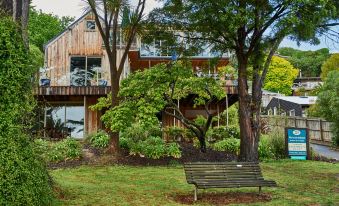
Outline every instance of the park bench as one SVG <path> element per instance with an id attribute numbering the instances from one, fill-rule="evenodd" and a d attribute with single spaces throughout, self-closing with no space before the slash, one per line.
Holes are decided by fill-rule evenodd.
<path id="1" fill-rule="evenodd" d="M 197 201 L 197 195 L 198 189 L 217 188 L 228 188 L 251 187 L 259 187 L 259 194 L 261 191 L 261 187 L 265 186 L 272 187 L 277 186 L 275 181 L 269 180 L 264 180 L 258 163 L 248 162 L 194 162 L 190 163 L 185 163 L 184 166 L 185 173 L 188 184 L 195 184 L 194 196 L 194 200 Z"/>

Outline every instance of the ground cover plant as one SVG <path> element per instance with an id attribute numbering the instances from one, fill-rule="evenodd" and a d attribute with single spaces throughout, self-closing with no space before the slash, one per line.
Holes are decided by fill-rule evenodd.
<path id="1" fill-rule="evenodd" d="M 185 180 L 184 171 L 181 166 L 171 167 L 144 167 L 122 166 L 113 166 L 97 167 L 83 166 L 75 169 L 62 169 L 51 171 L 52 175 L 58 186 L 61 191 L 54 205 L 174 205 L 191 204 L 193 200 L 193 189 L 192 185 L 188 185 Z M 263 196 L 258 197 L 267 202 L 256 202 L 251 205 L 334 205 L 338 202 L 339 196 L 338 189 L 336 183 L 339 167 L 335 164 L 322 162 L 304 161 L 278 160 L 280 161 L 264 162 L 260 164 L 265 178 L 277 181 L 278 188 L 263 188 Z M 199 197 L 201 197 L 195 205 L 219 205 L 214 201 L 223 198 L 238 196 L 243 199 L 248 196 L 249 191 L 252 194 L 257 192 L 257 188 L 243 188 L 239 189 L 223 189 L 200 191 Z M 234 205 L 245 205 L 233 200 Z"/>
<path id="2" fill-rule="evenodd" d="M 58 142 L 53 142 L 41 139 L 38 139 L 34 141 L 34 147 L 35 153 L 39 155 L 46 163 L 58 162 L 62 161 L 73 160 L 81 158 L 82 152 L 82 145 L 77 140 L 68 138 Z"/>

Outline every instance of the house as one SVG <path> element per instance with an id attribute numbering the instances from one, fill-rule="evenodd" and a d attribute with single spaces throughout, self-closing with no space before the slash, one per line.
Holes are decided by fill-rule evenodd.
<path id="1" fill-rule="evenodd" d="M 319 77 L 299 77 L 295 79 L 292 88 L 294 97 L 295 96 L 299 96 L 301 92 L 302 93 L 306 96 L 308 92 L 309 92 L 315 89 L 323 84 L 323 82 L 321 78 Z"/>
<path id="2" fill-rule="evenodd" d="M 316 103 L 317 97 L 315 96 L 275 96 L 277 97 L 273 97 L 269 104 L 267 105 L 266 110 L 267 114 L 270 115 L 279 115 L 296 116 L 300 116 L 305 117 L 307 114 L 306 108 L 307 109 L 312 105 Z"/>
<path id="3" fill-rule="evenodd" d="M 45 46 L 45 66 L 40 72 L 40 85 L 35 94 L 38 101 L 41 106 L 39 118 L 41 123 L 39 127 L 40 135 L 58 138 L 67 136 L 71 136 L 77 138 L 81 138 L 104 127 L 100 119 L 102 112 L 89 110 L 89 107 L 97 103 L 98 98 L 106 96 L 111 91 L 110 82 L 110 74 L 108 57 L 99 32 L 94 20 L 94 16 L 91 12 L 87 12 L 81 17 L 73 23 L 64 31 L 48 42 Z M 129 51 L 128 58 L 124 64 L 124 69 L 121 78 L 125 78 L 132 72 L 139 70 L 146 69 L 159 63 L 171 61 L 171 57 L 167 54 L 163 54 L 158 50 L 157 46 L 161 45 L 161 41 L 156 41 L 150 45 L 144 45 L 141 38 L 136 38 Z M 204 68 L 208 70 L 208 75 L 214 76 L 215 68 L 210 68 L 209 61 L 213 57 L 210 52 L 205 52 L 198 56 L 191 57 L 191 62 L 196 72 L 200 74 L 201 70 Z M 223 111 L 227 105 L 231 105 L 238 100 L 237 90 L 235 86 L 229 85 L 225 87 L 228 96 L 228 104 L 224 101 L 215 102 L 211 108 L 213 115 Z M 183 113 L 187 117 L 191 119 L 204 112 L 203 108 L 193 108 L 191 99 L 185 99 L 178 102 Z M 180 123 L 172 117 L 162 113 L 159 116 L 160 120 L 164 126 L 180 125 Z M 120 31 L 117 43 L 119 47 L 118 52 L 118 57 L 123 54 L 124 42 Z M 223 57 L 218 61 L 218 66 L 224 66 L 228 64 L 228 57 Z"/>

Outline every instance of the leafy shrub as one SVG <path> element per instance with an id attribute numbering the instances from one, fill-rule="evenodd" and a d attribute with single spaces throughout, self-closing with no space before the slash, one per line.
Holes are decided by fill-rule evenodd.
<path id="1" fill-rule="evenodd" d="M 273 155 L 274 154 L 275 159 L 281 159 L 286 157 L 285 144 L 285 139 L 284 132 L 279 130 L 277 131 L 271 132 L 269 135 L 270 139 L 269 139 Z"/>
<path id="2" fill-rule="evenodd" d="M 31 112 L 35 104 L 31 89 L 32 83 L 31 78 L 34 74 L 36 68 L 31 67 L 29 62 L 33 61 L 29 56 L 23 44 L 21 33 L 18 29 L 19 27 L 12 21 L 10 17 L 3 17 L 6 15 L 0 14 L 0 116 L 0 205 L 51 205 L 52 196 L 51 181 L 46 168 L 42 160 L 35 154 L 32 143 L 29 136 L 23 133 L 29 131 Z"/>
<path id="3" fill-rule="evenodd" d="M 179 145 L 176 143 L 166 143 L 159 137 L 155 137 L 151 136 L 144 140 L 139 141 L 135 142 L 130 139 L 125 138 L 121 138 L 120 141 L 120 146 L 129 149 L 130 154 L 133 155 L 140 155 L 140 156 L 149 158 L 154 159 L 158 159 L 162 157 L 170 157 L 179 158 L 181 157 L 181 153 Z"/>
<path id="4" fill-rule="evenodd" d="M 166 130 L 164 130 L 167 134 L 169 138 L 170 141 L 181 141 L 181 139 L 185 137 L 185 129 L 180 127 L 172 126 L 174 127 L 168 127 L 164 129 Z"/>
<path id="5" fill-rule="evenodd" d="M 262 136 L 259 142 L 258 152 L 259 156 L 259 159 L 270 159 L 274 158 L 274 154 L 273 154 L 269 139 L 267 136 Z"/>
<path id="6" fill-rule="evenodd" d="M 227 138 L 235 138 L 239 139 L 240 137 L 240 130 L 238 126 L 234 125 L 231 125 L 229 126 L 215 127 L 210 129 L 208 133 L 206 134 L 208 141 L 216 141 L 221 140 Z"/>
<path id="7" fill-rule="evenodd" d="M 223 151 L 230 152 L 235 154 L 239 154 L 240 150 L 240 140 L 235 138 L 228 138 L 217 142 L 212 145 L 212 148 L 217 151 Z"/>
<path id="8" fill-rule="evenodd" d="M 89 136 L 88 138 L 90 143 L 93 147 L 100 148 L 106 148 L 109 144 L 110 138 L 108 134 L 104 131 L 100 131 L 96 133 Z"/>
<path id="9" fill-rule="evenodd" d="M 130 148 L 131 143 L 130 143 L 128 139 L 124 137 L 120 137 L 119 140 L 119 144 L 120 148 L 127 149 L 129 150 Z"/>
<path id="10" fill-rule="evenodd" d="M 36 153 L 43 159 L 47 162 L 58 162 L 68 160 L 72 160 L 80 158 L 82 153 L 81 146 L 79 142 L 74 139 L 69 138 L 63 140 L 59 142 L 50 142 L 41 139 L 35 140 L 35 146 L 34 148 Z"/>
<path id="11" fill-rule="evenodd" d="M 136 141 L 145 140 L 150 136 L 162 136 L 162 132 L 159 126 L 148 126 L 146 129 L 143 125 L 136 123 L 129 127 L 123 131 L 121 137 L 122 137 Z"/>

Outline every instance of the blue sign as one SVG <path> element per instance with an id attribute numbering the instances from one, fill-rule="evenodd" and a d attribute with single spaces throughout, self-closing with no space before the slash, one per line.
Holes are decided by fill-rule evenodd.
<path id="1" fill-rule="evenodd" d="M 287 128 L 287 133 L 286 131 L 287 137 L 287 142 L 286 140 L 287 145 L 288 157 L 289 155 L 291 159 L 305 160 L 307 159 L 308 151 L 308 144 L 307 129 L 303 128 L 304 129 L 296 128 Z"/>

